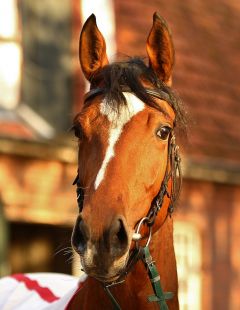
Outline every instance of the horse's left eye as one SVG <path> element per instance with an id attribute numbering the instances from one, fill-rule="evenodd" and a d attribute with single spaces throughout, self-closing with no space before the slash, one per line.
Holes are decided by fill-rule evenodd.
<path id="1" fill-rule="evenodd" d="M 160 139 L 165 140 L 167 139 L 172 129 L 171 127 L 165 125 L 158 129 L 156 133 L 157 135 Z"/>

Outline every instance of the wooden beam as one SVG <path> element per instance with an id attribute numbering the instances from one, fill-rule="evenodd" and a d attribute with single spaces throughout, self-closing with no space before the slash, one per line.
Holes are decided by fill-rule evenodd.
<path id="1" fill-rule="evenodd" d="M 60 141 L 55 140 L 47 141 L 24 141 L 4 138 L 0 138 L 0 154 L 20 156 L 44 160 L 55 160 L 64 163 L 77 164 L 77 156 L 78 148 L 77 141 L 72 141 L 69 137 Z M 240 165 L 236 164 L 231 164 L 226 161 L 219 162 L 216 160 L 212 161 L 208 160 L 203 161 L 201 160 L 196 160 L 185 155 L 183 162 L 183 176 L 188 179 L 213 182 L 232 185 L 240 185 Z"/>
<path id="2" fill-rule="evenodd" d="M 55 160 L 66 163 L 73 163 L 73 164 L 77 162 L 77 141 L 73 142 L 69 139 L 65 139 L 64 142 L 65 143 L 53 140 L 47 141 L 49 140 L 43 141 L 32 141 L 12 139 L 0 138 L 0 154 L 4 154 L 13 155 L 45 160 Z"/>
<path id="3" fill-rule="evenodd" d="M 197 161 L 193 159 L 189 158 L 185 158 L 183 162 L 183 174 L 184 178 L 202 181 L 212 182 L 224 184 L 229 185 L 240 185 L 240 165 L 231 163 L 231 164 L 224 161 L 220 162 L 216 161 Z"/>

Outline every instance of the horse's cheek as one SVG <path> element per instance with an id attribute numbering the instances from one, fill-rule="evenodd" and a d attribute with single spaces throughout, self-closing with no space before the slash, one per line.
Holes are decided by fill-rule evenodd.
<path id="1" fill-rule="evenodd" d="M 162 181 L 166 167 L 165 160 L 163 160 L 163 157 L 165 157 L 166 150 L 164 150 L 165 146 L 163 146 L 165 145 L 161 146 L 161 150 L 159 152 L 159 148 L 157 148 L 151 152 L 150 152 L 146 161 L 145 167 L 144 172 L 145 170 L 145 179 L 152 188 L 154 185 L 159 186 L 159 185 Z M 163 154 L 160 158 L 159 154 Z"/>

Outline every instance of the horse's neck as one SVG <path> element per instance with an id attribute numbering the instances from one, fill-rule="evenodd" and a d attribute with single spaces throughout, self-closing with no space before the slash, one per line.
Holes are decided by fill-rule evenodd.
<path id="1" fill-rule="evenodd" d="M 150 246 L 151 255 L 156 264 L 159 273 L 161 278 L 161 284 L 164 291 L 170 291 L 174 293 L 174 298 L 168 302 L 169 309 L 173 310 L 178 310 L 177 287 L 178 289 L 177 280 L 176 264 L 173 243 L 173 223 L 171 218 L 168 218 L 159 230 L 153 235 Z M 140 260 L 128 275 L 125 282 L 115 287 L 111 288 L 111 292 L 119 303 L 122 309 L 157 309 L 157 307 L 147 301 L 147 296 L 152 295 L 153 293 L 152 286 L 145 267 Z M 98 309 L 112 309 L 110 300 L 103 288 L 98 282 L 93 279 L 89 279 L 83 289 L 79 293 L 70 309 L 72 310 L 83 309 L 87 310 L 92 309 L 96 309 L 96 305 L 98 305 Z"/>

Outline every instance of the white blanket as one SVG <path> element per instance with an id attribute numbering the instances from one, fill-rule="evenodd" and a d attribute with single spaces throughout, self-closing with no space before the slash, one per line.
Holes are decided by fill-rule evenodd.
<path id="1" fill-rule="evenodd" d="M 64 274 L 46 273 L 35 273 L 33 274 L 17 274 L 0 279 L 0 310 L 40 310 L 44 309 L 55 310 L 66 310 L 69 302 L 74 295 L 83 285 L 83 283 L 86 279 L 86 275 L 84 275 L 79 278 Z"/>

